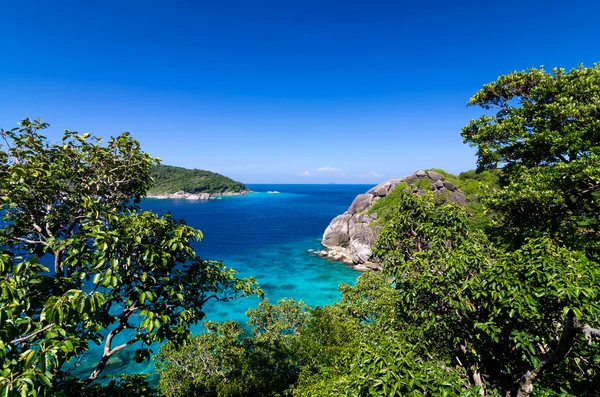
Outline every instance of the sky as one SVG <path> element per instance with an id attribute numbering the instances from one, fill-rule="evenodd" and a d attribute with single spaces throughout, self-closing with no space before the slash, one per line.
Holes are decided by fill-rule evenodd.
<path id="1" fill-rule="evenodd" d="M 543 66 L 568 68 L 600 62 L 600 31 L 597 23 L 600 1 L 433 1 L 330 1 L 326 0 L 180 1 L 34 1 L 0 0 L 0 128 L 11 129 L 24 117 L 39 117 L 52 125 L 45 135 L 53 142 L 59 140 L 64 128 L 109 138 L 127 130 L 141 142 L 142 149 L 170 165 L 211 170 L 247 183 L 376 183 L 427 168 L 441 168 L 453 174 L 475 168 L 475 150 L 462 142 L 460 130 L 483 111 L 465 104 L 481 86 L 511 71 Z"/>

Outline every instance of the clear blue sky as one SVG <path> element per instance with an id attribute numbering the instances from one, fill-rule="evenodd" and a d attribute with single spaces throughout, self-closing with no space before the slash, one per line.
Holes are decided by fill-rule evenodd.
<path id="1" fill-rule="evenodd" d="M 474 150 L 461 142 L 460 129 L 481 111 L 464 105 L 477 89 L 501 74 L 530 67 L 570 67 L 600 61 L 599 1 L 367 1 L 286 0 L 264 1 L 21 1 L 3 0 L 0 5 L 0 128 L 11 128 L 23 117 L 40 117 L 53 126 L 47 136 L 56 141 L 64 128 L 107 137 L 128 130 L 141 142 L 144 149 L 168 164 L 206 169 L 222 173 L 244 182 L 336 183 L 374 183 L 423 168 L 439 167 L 455 173 L 475 167 Z"/>

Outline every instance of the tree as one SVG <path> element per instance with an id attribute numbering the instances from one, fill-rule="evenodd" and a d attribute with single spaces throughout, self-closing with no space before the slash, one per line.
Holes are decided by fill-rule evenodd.
<path id="1" fill-rule="evenodd" d="M 506 250 L 494 246 L 480 233 L 468 231 L 466 211 L 453 204 L 435 205 L 433 196 L 418 197 L 404 191 L 405 198 L 397 201 L 398 206 L 384 226 L 373 250 L 384 260 L 384 272 L 395 280 L 396 293 L 394 310 L 383 309 L 396 317 L 395 330 L 411 330 L 405 338 L 410 346 L 420 346 L 422 355 L 432 357 L 441 362 L 450 361 L 462 368 L 482 395 L 496 393 L 522 397 L 531 395 L 535 384 L 540 393 L 569 392 L 575 395 L 583 395 L 597 389 L 597 366 L 600 359 L 600 346 L 592 340 L 600 335 L 600 331 L 593 326 L 600 323 L 599 294 L 596 285 L 600 277 L 600 264 L 587 258 L 583 253 L 561 246 L 548 238 L 528 239 L 516 250 Z M 565 379 L 561 385 L 555 379 Z"/>
<path id="2" fill-rule="evenodd" d="M 142 360 L 150 357 L 149 344 L 163 340 L 182 341 L 187 337 L 190 325 L 204 318 L 203 306 L 209 299 L 226 300 L 260 291 L 253 279 L 237 279 L 234 271 L 225 267 L 220 262 L 200 260 L 194 252 L 190 242 L 201 239 L 202 233 L 173 218 L 139 210 L 138 204 L 153 183 L 148 171 L 158 160 L 141 151 L 139 144 L 126 133 L 110 140 L 107 146 L 102 146 L 100 139 L 66 130 L 61 144 L 49 144 L 39 131 L 48 127 L 46 123 L 24 119 L 16 129 L 0 131 L 4 143 L 0 158 L 0 210 L 3 221 L 0 237 L 3 252 L 0 256 L 0 345 L 0 388 L 5 395 L 28 394 L 47 395 L 65 378 L 61 369 L 66 362 L 87 350 L 88 342 L 103 343 L 104 353 L 86 381 L 90 383 L 97 379 L 112 355 L 128 346 L 136 345 L 136 359 Z M 117 334 L 126 335 L 125 342 L 114 344 Z M 46 267 L 47 258 L 51 258 L 52 268 Z"/>
<path id="3" fill-rule="evenodd" d="M 567 72 L 558 68 L 548 72 L 541 68 L 511 73 L 500 77 L 494 82 L 487 84 L 470 99 L 469 105 L 479 105 L 488 112 L 472 122 L 461 131 L 464 140 L 477 148 L 479 170 L 502 167 L 501 190 L 487 203 L 489 208 L 505 215 L 497 229 L 513 247 L 518 247 L 528 237 L 550 236 L 577 249 L 585 249 L 588 255 L 598 258 L 600 251 L 600 63 L 590 68 L 580 66 Z"/>
<path id="4" fill-rule="evenodd" d="M 473 396 L 477 396 L 477 389 L 469 386 L 464 368 L 454 366 L 436 351 L 428 350 L 419 325 L 415 326 L 401 320 L 399 306 L 404 304 L 402 292 L 394 287 L 383 273 L 368 272 L 362 275 L 354 286 L 341 285 L 342 300 L 338 303 L 311 311 L 311 319 L 299 337 L 301 372 L 298 383 L 293 389 L 293 396 Z"/>
<path id="5" fill-rule="evenodd" d="M 406 272 L 417 272 L 425 267 L 429 267 L 429 261 L 443 253 L 451 250 L 469 238 L 470 234 L 467 213 L 456 204 L 448 203 L 444 204 L 440 207 L 436 204 L 434 195 L 430 192 L 420 196 L 410 191 L 396 190 L 393 194 L 397 197 L 392 207 L 386 211 L 384 218 L 385 222 L 378 238 L 373 246 L 373 255 L 379 259 L 385 268 L 388 275 L 393 276 L 398 284 L 406 276 Z"/>
<path id="6" fill-rule="evenodd" d="M 297 380 L 299 368 L 298 357 L 298 338 L 305 328 L 309 316 L 308 308 L 304 303 L 291 300 L 280 300 L 276 306 L 263 299 L 256 309 L 249 309 L 246 314 L 249 318 L 250 336 L 243 336 L 244 330 L 241 324 L 231 321 L 221 323 L 209 322 L 205 323 L 206 332 L 189 339 L 184 345 L 178 346 L 172 343 L 165 344 L 155 358 L 156 367 L 160 376 L 159 388 L 162 395 L 169 396 L 262 396 L 279 395 Z"/>
<path id="7" fill-rule="evenodd" d="M 533 389 L 533 382 L 544 372 L 552 372 L 554 377 L 567 374 L 572 380 L 580 378 L 569 367 L 572 356 L 597 366 L 598 346 L 583 347 L 575 341 L 583 334 L 590 342 L 600 334 L 591 326 L 599 323 L 596 288 L 599 275 L 600 239 L 600 63 L 590 68 L 579 66 L 569 71 L 557 68 L 548 73 L 542 68 L 510 73 L 485 86 L 471 98 L 468 105 L 479 105 L 487 112 L 462 129 L 464 140 L 477 148 L 479 170 L 501 168 L 500 189 L 486 200 L 487 207 L 500 215 L 495 231 L 509 251 L 494 259 L 494 264 L 480 275 L 485 279 L 473 289 L 479 291 L 470 301 L 477 312 L 484 306 L 489 323 L 477 325 L 484 328 L 494 323 L 496 337 L 512 343 L 512 351 L 518 351 L 525 345 L 530 350 L 522 353 L 523 362 L 505 353 L 514 366 L 506 370 L 508 374 L 522 373 L 514 392 L 518 395 L 529 395 Z M 501 284 L 503 291 L 491 292 Z"/>

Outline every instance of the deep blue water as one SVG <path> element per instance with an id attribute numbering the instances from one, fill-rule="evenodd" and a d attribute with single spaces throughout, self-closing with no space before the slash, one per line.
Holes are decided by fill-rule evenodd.
<path id="1" fill-rule="evenodd" d="M 202 231 L 204 235 L 203 241 L 195 243 L 196 252 L 204 259 L 218 259 L 238 271 L 240 276 L 255 276 L 272 303 L 284 297 L 301 300 L 312 306 L 329 304 L 339 299 L 338 285 L 343 282 L 353 284 L 359 273 L 343 264 L 318 257 L 308 250 L 322 248 L 320 242 L 323 232 L 332 218 L 346 210 L 356 195 L 367 191 L 372 185 L 270 185 L 249 184 L 250 188 L 256 192 L 245 196 L 236 196 L 206 201 L 146 199 L 141 208 L 159 213 L 169 212 L 177 219 L 183 219 L 190 225 Z M 234 320 L 246 323 L 245 313 L 248 308 L 257 306 L 258 298 L 244 298 L 226 303 L 211 303 L 206 306 L 207 320 L 217 321 Z M 131 359 L 132 350 L 118 353 L 102 375 L 144 372 L 154 375 L 154 367 L 152 363 L 135 364 Z M 89 374 L 88 365 L 95 361 L 92 357 L 84 358 L 74 374 L 81 376 Z M 90 350 L 92 355 L 100 355 L 100 347 L 93 345 Z M 194 334 L 202 331 L 202 324 L 193 327 Z M 281 194 L 268 194 L 267 191 L 279 191 Z"/>

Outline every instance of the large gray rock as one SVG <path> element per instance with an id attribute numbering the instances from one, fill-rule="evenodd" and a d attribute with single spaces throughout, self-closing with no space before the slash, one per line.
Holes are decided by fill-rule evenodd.
<path id="1" fill-rule="evenodd" d="M 377 197 L 382 197 L 386 196 L 389 192 L 392 185 L 390 182 L 385 182 L 373 188 L 373 192 L 372 194 Z"/>
<path id="2" fill-rule="evenodd" d="M 349 222 L 349 233 L 347 233 L 351 236 L 355 234 L 365 226 L 365 223 L 360 220 L 359 219 L 357 215 L 353 215 Z"/>
<path id="3" fill-rule="evenodd" d="M 381 183 L 370 189 L 367 193 L 358 195 L 352 203 L 347 212 L 334 218 L 324 232 L 322 243 L 328 248 L 326 256 L 335 260 L 341 260 L 345 262 L 354 264 L 356 269 L 363 270 L 370 268 L 381 269 L 372 256 L 372 246 L 380 234 L 381 226 L 374 222 L 377 218 L 377 213 L 369 214 L 369 209 L 373 203 L 389 194 L 402 182 L 410 183 L 418 179 L 427 178 L 432 182 L 431 188 L 435 194 L 446 193 L 449 199 L 455 202 L 464 203 L 466 199 L 463 193 L 457 190 L 455 185 L 444 180 L 444 176 L 440 173 L 433 171 L 425 172 L 421 170 L 415 173 L 401 178 L 394 179 Z M 427 190 L 417 189 L 415 193 L 419 195 L 425 194 Z"/>
<path id="4" fill-rule="evenodd" d="M 431 187 L 431 190 L 436 191 L 440 190 L 444 188 L 444 184 L 443 184 L 442 180 L 438 180 L 434 182 Z"/>
<path id="5" fill-rule="evenodd" d="M 348 234 L 341 232 L 337 231 L 333 231 L 326 234 L 323 238 L 323 244 L 328 247 L 334 247 L 338 246 L 343 247 L 347 246 L 350 238 Z"/>
<path id="6" fill-rule="evenodd" d="M 372 247 L 374 243 L 379 235 L 381 229 L 377 226 L 373 227 L 364 227 L 352 235 L 350 242 L 350 253 L 354 263 L 362 263 L 369 262 L 372 257 Z"/>
<path id="7" fill-rule="evenodd" d="M 352 215 L 348 214 L 341 214 L 343 215 L 339 215 L 332 220 L 326 231 L 327 233 L 327 230 L 335 231 L 339 231 L 344 233 L 348 233 L 349 229 L 349 222 L 352 217 Z"/>
<path id="8" fill-rule="evenodd" d="M 445 188 L 451 191 L 453 191 L 457 190 L 457 188 L 452 182 L 448 181 L 444 181 L 443 184 Z"/>
<path id="9" fill-rule="evenodd" d="M 440 173 L 433 171 L 428 171 L 428 173 L 427 174 L 430 179 L 434 181 L 443 180 L 444 178 L 444 176 Z"/>
<path id="10" fill-rule="evenodd" d="M 374 220 L 373 219 L 369 213 L 368 215 L 368 211 L 363 211 L 363 212 L 353 215 L 352 218 L 350 222 L 355 221 L 353 222 L 360 223 L 365 224 L 365 225 L 370 223 Z"/>
<path id="11" fill-rule="evenodd" d="M 342 214 L 333 219 L 329 225 L 326 229 L 323 236 L 322 242 L 325 246 L 329 247 L 340 246 L 346 246 L 349 239 L 349 222 L 352 216 L 353 215 L 347 214 Z"/>
<path id="12" fill-rule="evenodd" d="M 450 200 L 456 203 L 463 204 L 467 203 L 466 202 L 466 198 L 465 196 L 462 192 L 456 191 L 454 192 L 453 192 L 448 196 Z"/>
<path id="13" fill-rule="evenodd" d="M 374 196 L 372 194 L 366 193 L 364 194 L 360 194 L 356 197 L 351 205 L 348 210 L 349 215 L 350 214 L 354 214 L 359 212 L 370 206 L 373 201 Z"/>
<path id="14" fill-rule="evenodd" d="M 416 174 L 412 174 L 403 177 L 398 180 L 401 182 L 410 183 L 419 178 Z"/>

